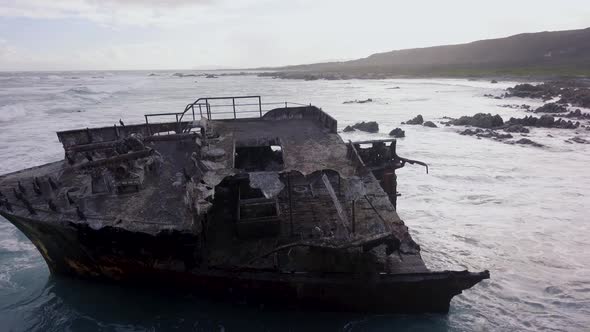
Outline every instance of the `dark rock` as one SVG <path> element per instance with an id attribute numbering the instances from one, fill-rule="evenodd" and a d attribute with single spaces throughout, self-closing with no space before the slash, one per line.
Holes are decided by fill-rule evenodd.
<path id="1" fill-rule="evenodd" d="M 562 105 L 555 103 L 548 103 L 534 110 L 535 113 L 565 113 L 568 111 L 566 107 Z"/>
<path id="2" fill-rule="evenodd" d="M 423 126 L 427 127 L 436 128 L 437 128 L 437 125 L 431 121 L 427 121 L 423 123 Z"/>
<path id="3" fill-rule="evenodd" d="M 574 110 L 576 111 L 571 111 L 567 114 L 563 115 L 560 114 L 560 117 L 572 118 L 577 119 L 585 120 L 590 119 L 590 113 L 584 113 L 579 109 Z"/>
<path id="4" fill-rule="evenodd" d="M 555 120 L 552 116 L 548 115 L 544 115 L 540 117 L 538 121 L 538 126 L 541 127 L 552 127 L 555 122 Z"/>
<path id="5" fill-rule="evenodd" d="M 474 136 L 478 138 L 492 138 L 498 140 L 508 139 L 514 137 L 510 134 L 502 134 L 490 129 L 485 129 L 476 128 L 475 130 L 467 129 L 463 130 L 465 131 L 460 132 L 461 135 Z"/>
<path id="6" fill-rule="evenodd" d="M 557 88 L 547 84 L 531 85 L 533 84 L 524 83 L 526 84 L 519 84 L 511 88 L 507 89 L 506 97 L 514 97 L 531 98 L 547 100 L 553 98 L 559 91 Z"/>
<path id="7" fill-rule="evenodd" d="M 423 115 L 417 115 L 416 117 L 410 120 L 406 121 L 405 125 L 406 124 L 411 125 L 419 125 L 423 124 L 424 120 L 422 116 Z"/>
<path id="8" fill-rule="evenodd" d="M 343 130 L 343 132 L 350 132 L 354 131 L 354 128 L 350 126 L 346 126 Z"/>
<path id="9" fill-rule="evenodd" d="M 195 77 L 199 75 L 194 74 L 190 74 L 178 73 L 174 73 L 172 76 L 184 78 L 182 77 Z"/>
<path id="10" fill-rule="evenodd" d="M 362 121 L 364 122 L 353 124 L 352 128 L 363 131 L 373 133 L 377 133 L 379 130 L 378 123 L 374 121 L 366 122 Z"/>
<path id="11" fill-rule="evenodd" d="M 463 116 L 456 120 L 449 121 L 450 124 L 455 125 L 472 126 L 482 128 L 493 128 L 503 126 L 504 122 L 500 115 L 497 114 L 493 116 L 487 112 L 487 114 L 483 113 L 478 113 L 473 116 Z"/>
<path id="12" fill-rule="evenodd" d="M 537 147 L 543 147 L 543 145 L 533 141 L 527 138 L 522 138 L 518 140 L 510 143 L 510 144 L 514 144 L 529 145 Z"/>
<path id="13" fill-rule="evenodd" d="M 459 133 L 461 135 L 472 136 L 482 132 L 484 131 L 481 129 L 477 129 L 473 130 L 469 129 L 466 129 Z"/>
<path id="14" fill-rule="evenodd" d="M 491 83 L 494 84 L 498 83 L 498 81 L 496 80 L 492 80 Z"/>
<path id="15" fill-rule="evenodd" d="M 564 80 L 560 81 L 556 81 L 543 83 L 538 85 L 524 84 L 520 84 L 508 89 L 504 97 L 514 97 L 533 98 L 547 100 L 560 96 L 559 104 L 568 104 L 575 106 L 589 108 L 590 106 L 590 91 L 588 81 L 580 80 Z"/>
<path id="16" fill-rule="evenodd" d="M 519 109 L 530 110 L 531 106 L 526 104 L 519 105 L 517 104 L 505 104 L 503 105 L 499 105 L 499 106 L 504 108 Z"/>
<path id="17" fill-rule="evenodd" d="M 523 118 L 510 118 L 510 120 L 506 122 L 510 125 L 519 124 L 525 126 L 551 128 L 574 129 L 579 127 L 580 123 L 567 120 L 559 119 L 556 120 L 553 116 L 545 114 L 539 118 L 532 116 L 527 116 Z"/>
<path id="18" fill-rule="evenodd" d="M 516 125 L 510 125 L 504 129 L 505 132 L 520 133 L 529 133 L 530 131 L 529 129 L 519 124 L 514 124 Z"/>
<path id="19" fill-rule="evenodd" d="M 590 144 L 590 141 L 587 140 L 577 136 L 572 138 L 571 137 L 570 141 L 581 144 Z"/>
<path id="20" fill-rule="evenodd" d="M 392 136 L 396 138 L 400 138 L 405 137 L 405 131 L 400 128 L 394 128 L 389 134 L 389 136 Z"/>
<path id="21" fill-rule="evenodd" d="M 502 134 L 492 131 L 491 130 L 491 135 L 489 137 L 499 139 L 499 140 L 512 138 L 514 137 L 510 134 Z M 483 137 L 487 137 L 488 136 L 481 136 Z"/>
<path id="22" fill-rule="evenodd" d="M 358 100 L 344 101 L 343 104 L 352 104 L 356 103 L 357 104 L 361 104 L 373 102 L 374 101 L 370 98 L 369 98 L 365 100 Z"/>

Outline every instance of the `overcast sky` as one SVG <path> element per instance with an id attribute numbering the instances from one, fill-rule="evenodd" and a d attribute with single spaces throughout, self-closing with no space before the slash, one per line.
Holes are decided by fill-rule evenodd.
<path id="1" fill-rule="evenodd" d="M 360 1 L 338 0 L 81 0 L 0 0 L 0 70 L 137 69 L 172 69 L 218 67 L 249 67 L 309 63 L 321 61 L 361 58 L 374 53 L 398 49 L 460 43 L 527 32 L 573 29 L 590 27 L 590 0 L 500 0 L 488 1 L 466 0 L 364 0 Z"/>

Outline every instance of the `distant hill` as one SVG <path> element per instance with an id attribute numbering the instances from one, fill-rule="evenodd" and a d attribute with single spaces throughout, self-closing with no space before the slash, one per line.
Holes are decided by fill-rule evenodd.
<path id="1" fill-rule="evenodd" d="M 320 76 L 334 74 L 356 77 L 382 75 L 444 75 L 457 76 L 480 75 L 551 75 L 574 76 L 590 76 L 590 28 L 577 30 L 518 34 L 510 37 L 477 41 L 465 44 L 451 45 L 422 48 L 399 50 L 374 54 L 362 59 L 340 62 L 332 62 L 274 68 L 274 70 L 304 73 L 313 73 Z"/>

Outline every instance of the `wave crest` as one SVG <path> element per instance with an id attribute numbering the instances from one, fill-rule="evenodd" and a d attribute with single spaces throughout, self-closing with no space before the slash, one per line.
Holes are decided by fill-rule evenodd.
<path id="1" fill-rule="evenodd" d="M 0 122 L 8 122 L 26 116 L 27 111 L 26 107 L 22 104 L 11 104 L 0 107 Z"/>

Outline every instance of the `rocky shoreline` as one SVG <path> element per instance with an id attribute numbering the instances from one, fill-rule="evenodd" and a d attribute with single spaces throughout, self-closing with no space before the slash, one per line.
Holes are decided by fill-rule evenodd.
<path id="1" fill-rule="evenodd" d="M 545 101 L 553 99 L 559 98 L 555 104 L 564 105 L 568 104 L 574 107 L 590 108 L 590 82 L 587 80 L 567 80 L 563 81 L 552 81 L 534 85 L 528 83 L 520 84 L 508 89 L 504 96 L 505 97 L 516 97 L 538 99 Z"/>
<path id="2" fill-rule="evenodd" d="M 445 121 L 437 121 L 442 125 L 467 127 L 457 133 L 466 136 L 473 136 L 479 139 L 485 138 L 511 144 L 527 145 L 540 148 L 545 146 L 526 137 L 535 128 L 574 130 L 576 135 L 564 141 L 568 144 L 590 144 L 590 140 L 579 136 L 579 128 L 590 132 L 590 113 L 584 112 L 580 109 L 570 110 L 571 107 L 590 108 L 590 82 L 580 81 L 555 81 L 534 85 L 526 83 L 517 85 L 507 89 L 505 94 L 501 96 L 484 95 L 496 99 L 511 98 L 515 97 L 540 99 L 546 102 L 543 106 L 534 108 L 526 104 L 506 104 L 497 106 L 533 113 L 522 117 L 511 117 L 506 122 L 499 114 L 477 113 L 471 116 L 462 116 L 458 118 L 443 117 Z M 379 126 L 375 121 L 363 122 L 344 128 L 343 132 L 349 132 L 357 130 L 373 133 L 379 132 Z M 420 126 L 432 128 L 440 127 L 434 122 L 425 120 L 423 115 L 419 114 L 413 118 L 401 123 L 403 125 Z M 389 132 L 389 136 L 401 138 L 406 136 L 406 132 L 401 128 L 396 128 Z M 345 104 L 373 102 L 373 99 L 346 101 Z M 549 133 L 547 137 L 553 137 Z"/>

